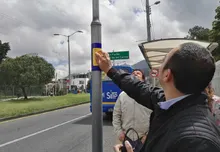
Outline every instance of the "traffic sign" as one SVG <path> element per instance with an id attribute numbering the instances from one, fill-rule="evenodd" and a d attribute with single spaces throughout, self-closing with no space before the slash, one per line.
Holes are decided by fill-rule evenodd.
<path id="1" fill-rule="evenodd" d="M 129 59 L 129 51 L 122 51 L 118 52 L 110 52 L 108 53 L 110 57 L 111 60 L 118 60 Z"/>
<path id="2" fill-rule="evenodd" d="M 157 69 L 152 69 L 151 72 L 151 76 L 153 77 L 157 77 L 159 74 L 159 70 Z"/>

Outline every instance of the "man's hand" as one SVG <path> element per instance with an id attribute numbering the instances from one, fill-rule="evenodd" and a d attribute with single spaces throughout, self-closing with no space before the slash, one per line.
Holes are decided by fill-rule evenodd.
<path id="1" fill-rule="evenodd" d="M 96 61 L 102 71 L 103 71 L 107 74 L 108 71 L 112 68 L 112 64 L 108 53 L 102 51 L 100 52 L 96 52 L 95 55 Z"/>
<path id="2" fill-rule="evenodd" d="M 142 144 L 144 144 L 146 140 L 147 136 L 145 136 L 147 135 L 143 136 L 141 140 Z"/>
<path id="3" fill-rule="evenodd" d="M 131 144 L 127 141 L 125 141 L 125 145 L 127 152 L 133 152 L 133 150 Z M 124 146 L 122 144 L 118 144 L 114 146 L 114 151 L 117 152 L 121 152 L 121 148 Z M 145 139 L 146 141 L 146 136 L 143 136 L 141 140 L 141 141 L 144 145 Z"/>
<path id="4" fill-rule="evenodd" d="M 131 144 L 127 141 L 125 141 L 125 145 L 127 152 L 133 152 L 133 150 Z M 117 152 L 121 152 L 121 150 L 120 150 L 123 145 L 121 144 L 116 145 L 114 147 L 114 151 Z"/>
<path id="5" fill-rule="evenodd" d="M 124 131 L 122 131 L 119 136 L 119 140 L 122 142 L 123 142 L 125 138 L 125 134 Z"/>

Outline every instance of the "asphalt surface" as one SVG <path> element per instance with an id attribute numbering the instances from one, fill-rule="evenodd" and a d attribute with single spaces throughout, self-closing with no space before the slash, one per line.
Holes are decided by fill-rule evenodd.
<path id="1" fill-rule="evenodd" d="M 13 120 L 6 122 L 0 123 L 0 152 L 92 152 L 92 116 L 89 110 L 89 104 L 85 104 L 78 106 L 55 111 L 38 115 Z M 104 152 L 113 152 L 112 148 L 116 141 L 116 138 L 113 132 L 113 126 L 112 128 L 111 118 L 104 115 L 103 120 L 103 142 Z"/>

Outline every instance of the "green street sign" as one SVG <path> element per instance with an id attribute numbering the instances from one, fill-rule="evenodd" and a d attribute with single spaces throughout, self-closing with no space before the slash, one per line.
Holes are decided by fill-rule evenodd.
<path id="1" fill-rule="evenodd" d="M 118 60 L 129 59 L 129 51 L 122 51 L 118 52 L 110 52 L 108 53 L 110 57 L 111 60 Z"/>

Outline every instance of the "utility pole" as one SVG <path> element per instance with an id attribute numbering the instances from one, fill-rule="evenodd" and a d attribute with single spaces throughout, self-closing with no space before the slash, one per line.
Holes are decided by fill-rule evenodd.
<path id="1" fill-rule="evenodd" d="M 57 78 L 57 73 L 55 73 L 55 93 L 55 97 L 57 95 L 57 91 L 56 90 L 59 88 L 57 87 L 56 86 L 58 85 Z"/>
<path id="2" fill-rule="evenodd" d="M 149 4 L 149 0 L 146 0 L 146 19 L 147 33 L 147 38 L 148 42 L 151 41 L 151 27 L 150 16 L 151 6 Z M 153 81 L 153 85 L 155 88 L 156 82 L 156 80 L 154 76 Z"/>
<path id="3" fill-rule="evenodd" d="M 151 41 L 151 28 L 150 15 L 150 9 L 149 0 L 146 0 L 146 19 L 147 33 L 147 40 L 150 41 Z"/>
<path id="4" fill-rule="evenodd" d="M 69 35 L 58 34 L 54 34 L 54 36 L 59 36 L 60 35 L 66 37 L 67 37 L 68 47 L 68 65 L 69 71 L 68 69 L 69 73 L 69 77 L 68 75 L 69 79 L 69 86 L 68 90 L 71 91 L 71 73 L 70 68 L 71 70 L 70 65 L 70 37 L 77 33 L 83 33 L 83 31 L 79 30 L 77 31 L 76 31 L 73 33 Z"/>
<path id="5" fill-rule="evenodd" d="M 93 16 L 91 24 L 91 43 L 92 50 L 91 48 L 92 72 L 92 92 L 91 90 L 92 96 L 92 145 L 92 152 L 103 152 L 103 124 L 102 105 L 102 91 L 101 74 L 101 70 L 96 62 L 95 57 L 95 52 L 96 52 L 100 51 L 102 47 L 101 38 L 101 23 L 99 17 L 99 0 L 93 0 L 92 3 L 93 9 L 92 7 L 93 12 Z"/>
<path id="6" fill-rule="evenodd" d="M 71 90 L 71 77 L 70 64 L 70 41 L 69 43 L 70 39 L 69 41 L 70 36 L 67 36 L 68 40 L 67 38 L 68 46 L 68 65 L 69 71 L 68 69 L 69 75 L 69 93 Z"/>

